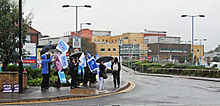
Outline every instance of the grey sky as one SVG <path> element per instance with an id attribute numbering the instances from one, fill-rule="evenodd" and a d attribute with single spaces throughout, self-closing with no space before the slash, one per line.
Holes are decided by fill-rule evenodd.
<path id="1" fill-rule="evenodd" d="M 207 38 L 208 40 L 205 44 L 206 51 L 209 50 L 214 49 L 219 43 L 218 35 L 220 26 L 220 16 L 219 12 L 220 8 L 220 0 L 26 0 L 25 3 L 24 12 L 28 13 L 32 11 L 34 17 L 32 26 L 41 32 L 45 35 L 55 36 L 59 36 L 63 35 L 66 31 L 75 31 L 75 8 L 62 8 L 62 5 L 66 4 L 75 5 L 83 5 L 88 4 L 92 6 L 92 8 L 79 8 L 79 23 L 86 22 L 90 22 L 93 24 L 90 26 L 84 26 L 84 28 L 88 28 L 98 30 L 111 30 L 113 35 L 118 35 L 127 32 L 144 32 L 144 29 L 153 30 L 158 30 L 167 31 L 169 35 L 174 36 L 178 36 L 182 37 L 182 40 L 187 41 L 191 40 L 191 18 L 181 18 L 180 16 L 183 14 L 188 14 L 192 15 L 203 14 L 207 16 L 204 18 L 195 18 L 195 38 Z"/>

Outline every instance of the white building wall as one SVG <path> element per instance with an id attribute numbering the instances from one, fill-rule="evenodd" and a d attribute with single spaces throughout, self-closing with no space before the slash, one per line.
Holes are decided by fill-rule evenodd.
<path id="1" fill-rule="evenodd" d="M 180 37 L 175 37 L 161 36 L 148 36 L 143 39 L 145 39 L 145 43 L 147 44 L 154 43 L 163 43 L 176 44 L 180 44 Z"/>

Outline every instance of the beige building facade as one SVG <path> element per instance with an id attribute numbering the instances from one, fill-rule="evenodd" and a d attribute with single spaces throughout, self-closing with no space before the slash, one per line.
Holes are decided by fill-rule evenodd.
<path id="1" fill-rule="evenodd" d="M 96 51 L 98 52 L 99 56 L 109 56 L 118 57 L 119 55 L 119 44 L 120 46 L 120 56 L 127 58 L 139 58 L 145 56 L 147 56 L 147 46 L 148 45 L 144 44 L 144 33 L 123 33 L 125 34 L 114 36 L 93 36 L 92 38 L 92 42 L 96 43 Z M 137 46 L 134 46 L 135 45 Z"/>
<path id="2" fill-rule="evenodd" d="M 194 58 L 196 62 L 200 62 L 200 55 L 201 57 L 201 63 L 205 62 L 204 61 L 204 45 L 193 45 L 193 48 L 194 52 L 193 50 L 194 56 Z"/>

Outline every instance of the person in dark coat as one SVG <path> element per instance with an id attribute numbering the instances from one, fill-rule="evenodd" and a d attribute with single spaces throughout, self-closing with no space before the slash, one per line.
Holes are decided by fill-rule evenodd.
<path id="1" fill-rule="evenodd" d="M 84 71 L 85 71 L 83 82 L 83 86 L 89 86 L 87 84 L 89 80 L 89 73 L 91 73 L 90 69 L 86 61 L 86 67 L 84 67 Z"/>
<path id="2" fill-rule="evenodd" d="M 51 56 L 48 60 L 46 54 L 44 54 L 41 56 L 42 62 L 42 72 L 41 72 L 43 76 L 43 78 L 41 86 L 41 90 L 47 90 L 49 87 L 49 73 L 48 64 L 52 59 L 53 56 Z"/>
<path id="3" fill-rule="evenodd" d="M 104 81 L 103 74 L 106 74 L 106 66 L 104 65 L 104 61 L 101 61 L 99 67 L 99 69 L 100 73 L 99 71 L 100 83 L 99 90 L 104 90 Z"/>
<path id="4" fill-rule="evenodd" d="M 114 61 L 111 66 L 113 77 L 114 86 L 116 89 L 116 85 L 118 85 L 119 88 L 120 86 L 120 74 L 121 66 L 119 62 L 118 63 L 118 58 L 116 57 L 115 56 Z M 116 83 L 117 81 L 117 84 Z"/>
<path id="5" fill-rule="evenodd" d="M 70 60 L 69 69 L 70 67 L 69 71 L 70 69 L 69 73 L 71 77 L 72 81 L 71 79 L 71 88 L 70 86 L 71 89 L 78 88 L 77 85 L 78 70 L 79 63 L 78 59 L 77 59 L 73 57 L 71 57 Z"/>

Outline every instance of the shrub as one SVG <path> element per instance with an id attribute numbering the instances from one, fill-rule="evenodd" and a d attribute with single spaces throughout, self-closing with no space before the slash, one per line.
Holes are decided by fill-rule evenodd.
<path id="1" fill-rule="evenodd" d="M 167 68 L 171 68 L 175 66 L 177 64 L 169 63 L 168 63 L 164 66 L 162 67 Z"/>
<path id="2" fill-rule="evenodd" d="M 186 68 L 188 66 L 186 65 L 179 64 L 172 67 L 173 68 Z"/>
<path id="3" fill-rule="evenodd" d="M 41 70 L 42 69 L 38 69 L 28 68 L 26 70 L 27 72 L 28 80 L 31 80 L 37 78 L 41 78 L 42 77 Z"/>
<path id="4" fill-rule="evenodd" d="M 28 80 L 27 82 L 29 86 L 40 86 L 42 81 L 42 78 L 34 78 L 36 79 Z"/>
<path id="5" fill-rule="evenodd" d="M 6 71 L 19 71 L 19 67 L 16 65 L 8 65 Z"/>
<path id="6" fill-rule="evenodd" d="M 188 66 L 185 68 L 192 69 L 207 69 L 203 66 Z"/>

